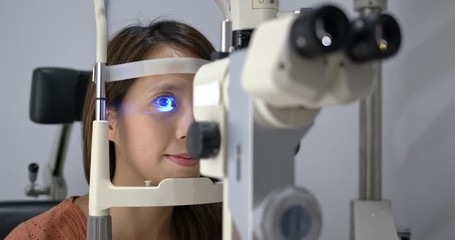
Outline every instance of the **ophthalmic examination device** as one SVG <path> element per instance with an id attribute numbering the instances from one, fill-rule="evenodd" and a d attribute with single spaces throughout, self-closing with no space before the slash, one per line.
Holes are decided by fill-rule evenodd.
<path id="1" fill-rule="evenodd" d="M 105 0 L 94 0 L 97 31 L 96 63 L 93 72 L 93 80 L 96 85 L 96 118 L 93 124 L 93 132 L 88 226 L 88 239 L 112 239 L 110 207 L 167 206 L 223 202 L 223 239 L 319 239 L 322 219 L 317 199 L 307 190 L 295 184 L 294 156 L 299 143 L 313 123 L 321 108 L 361 101 L 361 112 L 366 120 L 361 124 L 365 130 L 364 146 L 365 159 L 361 158 L 359 199 L 351 202 L 351 240 L 399 239 L 392 216 L 390 202 L 382 199 L 380 189 L 380 162 L 378 145 L 380 102 L 381 61 L 397 54 L 401 43 L 400 28 L 395 18 L 385 12 L 387 0 L 354 0 L 354 8 L 360 14 L 351 21 L 340 8 L 334 5 L 323 5 L 313 8 L 303 8 L 294 12 L 279 12 L 279 0 L 231 0 L 229 4 L 223 0 L 216 1 L 223 12 L 221 51 L 214 53 L 211 62 L 184 58 L 148 60 L 112 66 L 106 66 L 107 26 Z M 106 120 L 105 91 L 106 82 L 164 73 L 194 73 L 193 104 L 195 121 L 188 130 L 187 148 L 192 157 L 200 159 L 201 178 L 165 179 L 156 187 L 145 182 L 143 186 L 122 187 L 112 185 L 109 176 L 108 125 Z M 221 180 L 214 184 L 208 177 Z"/>

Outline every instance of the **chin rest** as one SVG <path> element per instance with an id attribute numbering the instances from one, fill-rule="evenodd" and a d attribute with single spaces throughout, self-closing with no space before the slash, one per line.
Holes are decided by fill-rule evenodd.
<path id="1" fill-rule="evenodd" d="M 0 203 L 0 217 L 1 221 L 0 228 L 0 239 L 4 239 L 13 229 L 21 223 L 48 210 L 53 207 L 59 204 L 61 201 L 4 201 Z"/>

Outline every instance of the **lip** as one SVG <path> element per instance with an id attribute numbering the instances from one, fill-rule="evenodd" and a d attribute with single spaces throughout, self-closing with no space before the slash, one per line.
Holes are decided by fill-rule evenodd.
<path id="1" fill-rule="evenodd" d="M 196 159 L 192 159 L 188 154 L 165 154 L 164 157 L 165 157 L 169 160 L 182 166 L 191 167 L 196 165 L 200 162 Z"/>

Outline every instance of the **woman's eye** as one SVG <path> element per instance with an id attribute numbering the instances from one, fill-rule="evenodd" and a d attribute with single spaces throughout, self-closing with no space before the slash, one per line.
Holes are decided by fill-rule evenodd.
<path id="1" fill-rule="evenodd" d="M 174 97 L 170 96 L 162 96 L 157 98 L 151 103 L 157 108 L 158 112 L 169 112 L 175 109 L 176 105 Z"/>

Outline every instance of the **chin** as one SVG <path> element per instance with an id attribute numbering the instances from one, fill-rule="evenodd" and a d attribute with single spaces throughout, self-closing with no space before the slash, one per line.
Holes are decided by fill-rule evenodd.
<path id="1" fill-rule="evenodd" d="M 200 177 L 199 168 L 195 168 L 191 169 L 184 169 L 184 171 L 177 171 L 179 170 L 173 171 L 172 177 L 175 178 L 193 178 Z"/>

